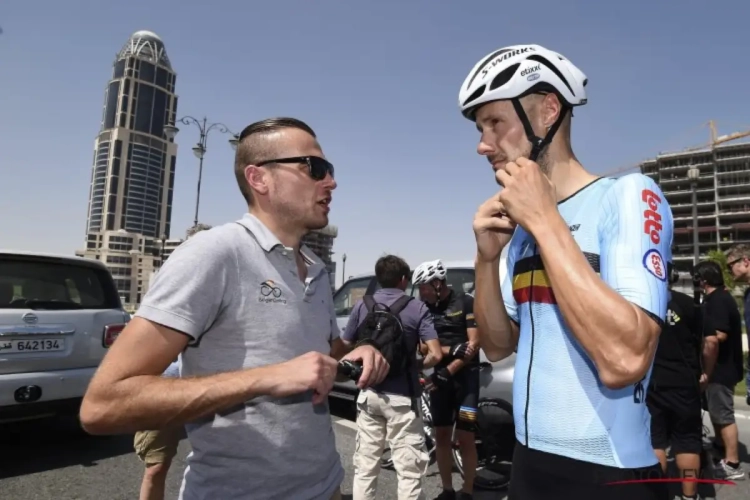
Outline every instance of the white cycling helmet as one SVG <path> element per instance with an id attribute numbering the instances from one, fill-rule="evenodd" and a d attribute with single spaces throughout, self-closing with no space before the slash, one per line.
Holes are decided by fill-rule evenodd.
<path id="1" fill-rule="evenodd" d="M 427 283 L 435 279 L 443 280 L 447 277 L 447 272 L 441 260 L 435 260 L 422 263 L 415 269 L 412 275 L 412 284 L 416 286 L 422 284 Z"/>
<path id="2" fill-rule="evenodd" d="M 533 146 L 531 159 L 535 160 L 542 148 L 550 142 L 568 109 L 563 111 L 544 139 L 536 137 L 520 104 L 519 99 L 532 93 L 553 92 L 559 97 L 566 108 L 570 108 L 586 104 L 587 100 L 585 88 L 587 81 L 586 75 L 562 55 L 535 44 L 504 47 L 489 54 L 476 64 L 465 79 L 459 93 L 459 107 L 464 116 L 473 121 L 475 112 L 478 107 L 489 102 L 499 100 L 511 100 L 524 126 L 527 137 Z"/>

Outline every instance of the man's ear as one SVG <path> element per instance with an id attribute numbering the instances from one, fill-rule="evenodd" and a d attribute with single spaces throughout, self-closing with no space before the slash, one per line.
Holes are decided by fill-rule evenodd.
<path id="1" fill-rule="evenodd" d="M 269 183 L 270 177 L 268 170 L 254 165 L 249 165 L 245 167 L 244 172 L 245 180 L 252 191 L 265 196 L 269 191 L 270 187 Z"/>

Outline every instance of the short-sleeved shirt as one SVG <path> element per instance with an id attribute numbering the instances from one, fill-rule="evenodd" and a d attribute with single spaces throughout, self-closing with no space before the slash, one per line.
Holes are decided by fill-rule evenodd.
<path id="1" fill-rule="evenodd" d="M 408 350 L 407 355 L 415 360 L 418 342 L 438 339 L 433 323 L 432 318 L 425 304 L 419 300 L 413 298 L 401 312 L 399 316 L 401 320 Z M 356 342 L 357 329 L 367 316 L 367 309 L 361 299 L 353 309 L 341 339 L 351 342 Z M 403 377 L 388 378 L 378 385 L 372 387 L 373 391 L 410 397 L 409 380 L 405 374 Z M 391 306 L 396 300 L 405 295 L 402 290 L 393 288 L 383 288 L 376 291 L 373 295 L 374 300 L 387 306 Z M 411 378 L 411 394 L 415 397 L 420 396 L 421 390 L 418 380 L 418 371 L 414 363 L 409 374 Z"/>
<path id="2" fill-rule="evenodd" d="M 136 315 L 181 332 L 189 337 L 188 346 L 181 355 L 181 377 L 206 376 L 280 363 L 312 351 L 329 354 L 332 340 L 338 337 L 329 278 L 323 263 L 303 244 L 301 252 L 307 266 L 307 278 L 300 280 L 293 249 L 284 246 L 260 220 L 247 213 L 241 220 L 198 233 L 179 246 L 165 263 L 144 298 Z M 327 403 L 312 405 L 312 391 L 284 398 L 258 397 L 186 425 L 192 452 L 188 458 L 180 496 L 181 500 L 195 500 L 208 498 L 242 500 L 288 499 L 293 500 L 330 499 L 343 480 L 344 472 L 335 445 L 334 433 Z"/>
<path id="3" fill-rule="evenodd" d="M 693 298 L 683 293 L 671 291 L 667 315 L 664 327 L 660 335 L 654 362 L 654 366 L 650 382 L 652 386 L 669 388 L 676 387 L 698 389 L 701 371 L 702 342 L 706 337 L 715 336 L 715 329 L 711 324 L 710 320 L 701 306 L 696 306 Z"/>
<path id="4" fill-rule="evenodd" d="M 513 402 L 516 437 L 523 444 L 533 449 L 582 461 L 619 468 L 649 467 L 658 463 L 653 451 L 650 433 L 650 415 L 645 400 L 651 369 L 641 381 L 620 389 L 610 389 L 603 384 L 593 362 L 570 329 L 557 302 L 557 293 L 545 269 L 548 259 L 559 259 L 552 248 L 543 257 L 533 236 L 520 226 L 514 231 L 507 253 L 508 273 L 502 284 L 502 294 L 509 317 L 520 326 L 513 387 Z M 641 174 L 630 174 L 617 179 L 599 178 L 558 203 L 558 211 L 591 269 L 610 288 L 643 311 L 662 327 L 666 317 L 668 301 L 667 264 L 670 260 L 673 235 L 673 218 L 668 202 L 655 181 Z M 591 289 L 591 297 L 579 297 L 595 305 L 601 301 Z"/>
<path id="5" fill-rule="evenodd" d="M 433 304 L 428 304 L 428 308 L 432 316 L 441 346 L 451 347 L 468 341 L 468 329 L 476 327 L 474 312 L 474 301 L 473 296 L 461 291 L 450 290 L 449 296 Z M 444 355 L 437 367 L 446 367 L 455 359 L 449 355 Z M 465 366 L 473 366 L 479 364 L 479 356 L 474 356 L 471 360 L 467 361 Z"/>
<path id="6" fill-rule="evenodd" d="M 716 363 L 710 382 L 733 388 L 736 384 L 742 380 L 744 373 L 742 343 L 742 318 L 737 303 L 730 293 L 722 287 L 706 295 L 704 299 L 706 311 L 715 330 L 726 333 L 727 337 L 725 341 L 719 343 L 719 350 Z"/>

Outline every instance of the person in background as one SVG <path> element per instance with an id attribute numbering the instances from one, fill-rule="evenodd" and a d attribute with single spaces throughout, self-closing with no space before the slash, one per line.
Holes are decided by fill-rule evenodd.
<path id="1" fill-rule="evenodd" d="M 665 326 L 660 335 L 646 401 L 651 417 L 651 433 L 652 445 L 665 473 L 667 469 L 667 450 L 670 446 L 682 478 L 687 479 L 699 478 L 703 426 L 702 421 L 701 393 L 712 373 L 718 350 L 718 343 L 714 329 L 692 297 L 671 288 L 680 277 L 669 262 L 668 266 L 669 290 L 669 300 Z M 687 480 L 682 483 L 682 500 L 697 500 L 697 483 Z"/>
<path id="2" fill-rule="evenodd" d="M 419 288 L 420 298 L 425 301 L 432 316 L 444 357 L 434 370 L 429 380 L 430 400 L 430 410 L 435 431 L 436 445 L 436 455 L 443 491 L 435 500 L 470 500 L 473 495 L 473 486 L 477 462 L 477 455 L 475 434 L 480 385 L 478 352 L 479 348 L 478 330 L 474 319 L 473 297 L 460 290 L 455 290 L 448 286 L 446 268 L 439 259 L 422 263 L 413 272 L 412 285 Z M 453 458 L 452 452 L 454 428 L 464 466 L 464 480 L 461 492 L 457 495 L 452 482 Z"/>
<path id="3" fill-rule="evenodd" d="M 418 374 L 420 369 L 433 367 L 443 357 L 431 315 L 424 303 L 405 294 L 410 274 L 409 265 L 402 259 L 390 254 L 378 259 L 375 268 L 376 279 L 381 288 L 371 297 L 374 302 L 372 311 L 381 310 L 375 304 L 385 305 L 399 317 L 406 346 L 406 356 L 415 362 L 398 372 L 393 365 L 387 377 L 381 384 L 359 392 L 357 400 L 357 445 L 354 456 L 353 500 L 375 500 L 378 474 L 385 443 L 389 444 L 398 480 L 398 500 L 415 500 L 422 497 L 422 484 L 429 462 L 424 435 L 424 426 L 416 401 L 421 395 Z M 363 330 L 383 323 L 370 321 L 366 299 L 362 299 L 354 307 L 342 337 L 343 343 L 349 347 L 363 340 L 359 335 Z M 424 359 L 418 361 L 415 356 L 420 341 L 427 346 L 428 352 Z"/>
<path id="4" fill-rule="evenodd" d="M 726 252 L 727 264 L 729 270 L 737 282 L 745 284 L 750 284 L 750 245 L 746 244 L 739 244 L 732 247 Z M 747 287 L 744 294 L 744 315 L 747 345 L 750 347 L 750 287 Z M 747 389 L 746 396 L 746 402 L 750 406 L 750 357 L 748 357 L 748 363 L 746 369 L 746 385 Z"/>
<path id="5" fill-rule="evenodd" d="M 138 458 L 143 462 L 145 467 L 140 490 L 139 500 L 164 500 L 165 496 L 166 480 L 172 461 L 176 454 L 179 442 L 185 435 L 184 425 L 168 426 L 160 430 L 140 431 L 136 432 L 134 438 L 134 449 Z M 180 376 L 180 366 L 179 359 L 173 362 L 164 373 L 162 377 L 175 378 Z"/>
<path id="6" fill-rule="evenodd" d="M 706 313 L 715 330 L 719 345 L 717 362 L 706 389 L 706 398 L 708 410 L 715 432 L 717 443 L 722 442 L 724 450 L 724 458 L 717 464 L 717 474 L 729 480 L 744 478 L 744 472 L 740 466 L 738 452 L 738 430 L 735 419 L 734 408 L 734 387 L 743 379 L 741 325 L 741 316 L 736 301 L 726 289 L 720 264 L 712 261 L 703 261 L 696 266 L 695 273 L 703 292 Z"/>

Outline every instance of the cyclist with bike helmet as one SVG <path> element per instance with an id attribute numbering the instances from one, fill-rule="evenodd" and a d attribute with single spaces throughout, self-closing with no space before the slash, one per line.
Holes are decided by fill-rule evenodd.
<path id="1" fill-rule="evenodd" d="M 475 309 L 483 350 L 490 361 L 500 360 L 516 352 L 513 406 L 517 444 L 515 448 L 509 496 L 511 500 L 592 498 L 653 500 L 669 497 L 664 483 L 627 481 L 663 476 L 651 444 L 649 413 L 645 400 L 655 350 L 666 317 L 668 300 L 666 263 L 670 261 L 673 230 L 672 212 L 657 183 L 642 174 L 633 174 L 614 179 L 598 177 L 584 169 L 570 146 L 572 108 L 586 104 L 587 76 L 563 55 L 535 44 L 506 46 L 483 57 L 468 73 L 459 91 L 459 108 L 481 134 L 477 152 L 488 159 L 501 190 L 480 206 L 472 223 L 477 245 Z M 506 246 L 508 273 L 501 286 L 499 272 L 501 250 Z"/>
<path id="2" fill-rule="evenodd" d="M 430 410 L 436 434 L 436 457 L 444 491 L 435 500 L 452 500 L 457 497 L 452 484 L 452 435 L 454 422 L 462 459 L 465 465 L 464 482 L 460 499 L 471 499 L 477 462 L 477 452 L 475 442 L 476 415 L 479 396 L 479 364 L 475 355 L 479 346 L 478 334 L 474 320 L 473 298 L 464 292 L 451 289 L 446 282 L 447 270 L 440 260 L 421 263 L 412 274 L 412 284 L 419 287 L 420 299 L 425 302 L 433 317 L 433 321 L 443 352 L 443 359 L 435 367 L 429 381 L 432 387 L 430 399 Z"/>

